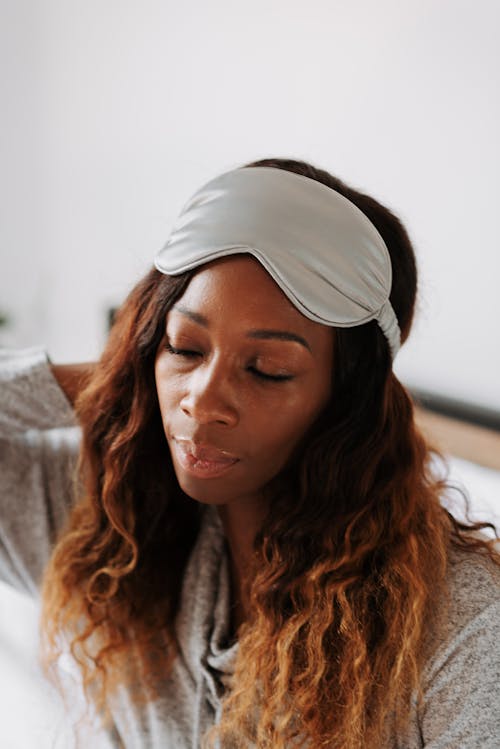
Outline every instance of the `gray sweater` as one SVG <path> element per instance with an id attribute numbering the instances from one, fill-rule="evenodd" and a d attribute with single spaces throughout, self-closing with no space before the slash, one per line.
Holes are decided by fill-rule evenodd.
<path id="1" fill-rule="evenodd" d="M 79 443 L 79 430 L 72 410 L 52 374 L 43 348 L 18 351 L 0 351 L 0 578 L 17 588 L 36 596 L 56 533 L 64 520 L 73 497 L 72 477 Z M 448 579 L 451 604 L 440 624 L 437 649 L 426 665 L 423 676 L 423 700 L 413 702 L 409 735 L 393 736 L 387 749 L 500 749 L 500 569 L 482 558 L 464 553 L 453 556 Z M 123 688 L 111 707 L 115 725 L 108 738 L 112 746 L 130 749 L 199 749 L 204 732 L 220 717 L 221 697 L 232 670 L 238 643 L 228 643 L 229 601 L 229 576 L 223 534 L 216 512 L 209 508 L 186 570 L 177 627 L 181 650 L 156 702 L 139 709 Z"/>

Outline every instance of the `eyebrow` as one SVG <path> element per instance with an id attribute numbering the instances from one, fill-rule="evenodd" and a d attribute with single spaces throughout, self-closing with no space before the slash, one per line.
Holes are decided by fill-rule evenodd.
<path id="1" fill-rule="evenodd" d="M 303 337 L 291 332 L 271 329 L 258 329 L 247 332 L 247 337 L 260 340 L 275 340 L 290 341 L 298 343 L 312 353 L 310 345 Z M 182 314 L 190 319 L 194 322 L 206 328 L 209 327 L 208 319 L 204 316 L 177 303 L 172 309 Z"/>

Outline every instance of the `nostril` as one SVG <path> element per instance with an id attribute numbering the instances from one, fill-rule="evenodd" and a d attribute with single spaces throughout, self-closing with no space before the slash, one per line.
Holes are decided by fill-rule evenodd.
<path id="1" fill-rule="evenodd" d="M 238 421 L 238 415 L 233 405 L 221 398 L 205 393 L 198 396 L 191 396 L 184 399 L 180 404 L 180 408 L 183 413 L 190 418 L 201 424 L 215 423 L 223 425 L 235 425 Z"/>

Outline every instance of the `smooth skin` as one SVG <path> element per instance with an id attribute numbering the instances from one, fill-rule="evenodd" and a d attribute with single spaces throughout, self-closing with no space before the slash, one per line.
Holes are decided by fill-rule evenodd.
<path id="1" fill-rule="evenodd" d="M 222 521 L 230 554 L 235 629 L 246 617 L 245 591 L 253 540 L 262 522 L 269 498 L 264 489 L 281 471 L 297 444 L 311 426 L 330 398 L 333 357 L 333 329 L 308 319 L 297 310 L 258 261 L 248 255 L 236 255 L 214 261 L 201 267 L 181 297 L 167 315 L 165 336 L 158 350 L 155 365 L 155 377 L 164 430 L 179 484 L 188 496 L 202 503 L 216 505 Z M 234 461 L 218 476 L 200 476 L 186 462 L 186 451 L 198 450 L 221 451 L 221 458 Z"/>

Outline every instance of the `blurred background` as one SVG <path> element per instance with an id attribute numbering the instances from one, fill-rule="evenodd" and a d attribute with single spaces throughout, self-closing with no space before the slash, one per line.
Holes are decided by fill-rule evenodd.
<path id="1" fill-rule="evenodd" d="M 88 359 L 100 354 L 107 327 L 108 313 L 150 266 L 182 205 L 202 183 L 223 171 L 255 159 L 274 155 L 310 160 L 386 203 L 403 219 L 416 246 L 421 270 L 420 308 L 414 334 L 397 359 L 397 371 L 407 383 L 500 410 L 500 318 L 498 212 L 500 200 L 500 5 L 494 0 L 348 0 L 256 0 L 245 4 L 232 0 L 172 2 L 168 0 L 3 0 L 1 26 L 1 259 L 0 308 L 5 324 L 0 328 L 3 345 L 45 344 L 55 362 Z"/>
<path id="2" fill-rule="evenodd" d="M 99 356 L 107 333 L 109 313 L 148 269 L 183 204 L 201 184 L 220 173 L 261 157 L 278 156 L 309 160 L 381 200 L 402 218 L 416 247 L 421 277 L 419 308 L 413 334 L 398 356 L 395 369 L 404 383 L 439 403 L 455 403 L 458 415 L 471 411 L 491 430 L 500 429 L 500 244 L 498 234 L 498 208 L 500 201 L 500 3 L 492 0 L 259 0 L 244 4 L 234 0 L 135 0 L 0 0 L 0 99 L 2 107 L 0 149 L 0 346 L 45 345 L 53 362 L 83 361 Z M 15 601 L 0 609 L 0 635 L 5 647 L 1 669 L 9 686 L 0 703 L 0 744 L 8 749 L 68 745 L 54 727 L 59 724 L 31 679 L 34 609 L 20 601 L 25 624 L 12 626 Z M 500 443 L 491 441 L 473 464 L 452 459 L 454 470 L 489 508 L 500 505 Z M 31 676 L 13 689 L 22 662 Z M 464 442 L 481 446 L 479 433 L 465 432 Z M 31 724 L 18 718 L 29 703 Z M 489 448 L 493 460 L 481 461 Z"/>

